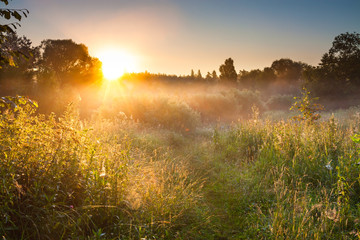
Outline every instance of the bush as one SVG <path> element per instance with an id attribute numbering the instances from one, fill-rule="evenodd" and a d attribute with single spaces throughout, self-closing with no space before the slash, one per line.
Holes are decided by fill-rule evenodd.
<path id="1" fill-rule="evenodd" d="M 129 118 L 152 127 L 158 127 L 183 132 L 193 132 L 199 124 L 200 118 L 199 114 L 192 109 L 184 102 L 166 97 L 153 97 L 145 96 L 143 97 L 129 97 L 115 100 L 110 106 L 104 106 L 99 109 L 101 115 L 106 118 Z"/>
<path id="2" fill-rule="evenodd" d="M 264 105 L 260 98 L 260 94 L 261 93 L 248 90 L 244 90 L 240 91 L 240 90 L 233 89 L 233 90 L 229 92 L 229 94 L 234 96 L 236 103 L 240 105 L 239 112 L 243 117 L 247 118 L 251 117 L 252 111 L 252 106 L 256 106 L 261 113 L 264 109 Z"/>
<path id="3" fill-rule="evenodd" d="M 202 120 L 209 121 L 225 121 L 229 122 L 238 120 L 240 118 L 247 118 L 251 117 L 252 109 L 254 105 L 261 111 L 264 109 L 262 101 L 260 99 L 259 94 L 252 91 L 246 90 L 240 91 L 236 89 L 231 89 L 220 92 L 217 92 L 209 94 L 203 93 L 190 96 L 186 99 L 190 106 L 201 114 Z"/>
<path id="4" fill-rule="evenodd" d="M 268 110 L 274 111 L 281 110 L 285 111 L 290 109 L 290 108 L 294 102 L 294 100 L 293 96 L 289 95 L 274 95 L 273 97 L 272 95 L 266 103 L 266 106 Z"/>
<path id="5" fill-rule="evenodd" d="M 75 111 L 68 109 L 62 117 L 58 119 L 52 114 L 47 120 L 43 115 L 35 116 L 23 109 L 19 109 L 16 117 L 10 113 L 0 114 L 0 129 L 1 133 L 0 144 L 0 177 L 2 185 L 0 189 L 0 215 L 5 219 L 0 222 L 0 235 L 12 239 L 19 239 L 25 236 L 30 239 L 56 238 L 60 236 L 68 236 L 76 229 L 78 236 L 89 234 L 90 229 L 96 227 L 90 219 L 85 206 L 94 205 L 120 204 L 123 198 L 126 179 L 126 166 L 129 156 L 124 144 L 111 148 L 120 148 L 116 152 L 105 150 L 106 146 L 100 147 L 98 142 L 92 140 L 88 129 L 84 128 Z M 116 159 L 116 161 L 109 161 L 109 159 Z"/>
<path id="6" fill-rule="evenodd" d="M 230 121 L 236 119 L 238 111 L 238 107 L 236 103 L 234 105 L 235 99 L 220 93 L 213 93 L 211 94 L 197 94 L 190 97 L 187 100 L 190 106 L 195 110 L 199 112 L 201 116 L 203 121 L 218 121 L 216 120 Z"/>

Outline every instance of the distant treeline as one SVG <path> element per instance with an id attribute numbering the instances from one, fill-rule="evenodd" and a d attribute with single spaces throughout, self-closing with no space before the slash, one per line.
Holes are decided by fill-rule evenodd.
<path id="1" fill-rule="evenodd" d="M 219 67 L 219 74 L 214 70 L 203 75 L 199 69 L 196 73 L 192 69 L 189 75 L 182 76 L 150 73 L 146 71 L 142 73 L 127 73 L 120 78 L 129 82 L 151 84 L 160 82 L 167 84 L 190 84 L 194 83 L 209 84 L 219 84 L 259 91 L 265 96 L 270 96 L 276 94 L 286 94 L 297 95 L 304 86 L 314 95 L 323 99 L 341 100 L 355 98 L 360 91 L 360 35 L 356 33 L 344 33 L 335 37 L 332 45 L 328 52 L 324 54 L 319 65 L 315 66 L 285 58 L 275 60 L 269 67 L 249 71 L 243 70 L 236 72 L 233 59 L 229 58 Z M 81 98 L 94 97 L 93 89 L 99 88 L 103 79 L 101 68 L 101 61 L 89 55 L 88 48 L 83 44 L 78 44 L 71 40 L 43 40 L 39 46 L 34 47 L 29 39 L 24 36 L 20 37 L 14 32 L 7 33 L 6 40 L 2 44 L 0 52 L 3 57 L 11 60 L 7 63 L 1 62 L 0 71 L 0 95 L 25 95 L 42 102 L 43 109 L 56 106 L 59 102 L 64 101 L 70 96 L 80 94 Z"/>
<path id="2" fill-rule="evenodd" d="M 181 83 L 194 82 L 210 84 L 216 84 L 220 83 L 227 84 L 231 84 L 236 86 L 253 90 L 258 90 L 270 95 L 278 93 L 287 94 L 296 94 L 304 87 L 308 88 L 314 95 L 327 99 L 328 98 L 342 99 L 345 97 L 352 97 L 360 92 L 360 35 L 357 33 L 345 33 L 335 37 L 331 48 L 324 54 L 319 65 L 314 66 L 287 58 L 276 60 L 269 67 L 265 67 L 263 70 L 257 69 L 248 71 L 244 70 L 236 71 L 233 60 L 229 57 L 219 68 L 219 77 L 215 70 L 208 72 L 205 76 L 198 70 L 196 74 L 192 69 L 190 75 L 181 76 L 171 75 L 145 73 L 133 73 L 124 75 L 123 79 L 134 81 L 147 81 L 145 82 L 159 81 Z"/>

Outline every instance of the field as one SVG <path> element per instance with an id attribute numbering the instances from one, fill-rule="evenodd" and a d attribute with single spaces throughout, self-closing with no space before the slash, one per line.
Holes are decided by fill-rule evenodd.
<path id="1" fill-rule="evenodd" d="M 36 109 L 26 106 L 4 111 L 0 116 L 0 236 L 4 239 L 360 239 L 360 214 L 359 139 L 355 136 L 360 130 L 360 108 L 354 107 L 344 110 L 321 112 L 322 117 L 318 121 L 292 119 L 298 113 L 271 108 L 272 101 L 262 104 L 257 93 L 231 89 L 218 92 L 180 94 L 136 95 L 110 99 L 89 116 L 82 118 L 80 104 L 74 101 L 62 115 L 34 113 Z M 288 98 L 283 96 L 277 102 L 286 102 Z"/>

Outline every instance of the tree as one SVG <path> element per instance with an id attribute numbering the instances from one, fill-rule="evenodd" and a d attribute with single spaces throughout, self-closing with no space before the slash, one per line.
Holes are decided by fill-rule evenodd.
<path id="1" fill-rule="evenodd" d="M 259 84 L 262 72 L 261 70 L 257 69 L 255 70 L 248 71 L 244 70 L 241 70 L 239 73 L 239 81 L 242 86 L 255 89 L 259 87 L 258 84 Z"/>
<path id="2" fill-rule="evenodd" d="M 96 58 L 94 58 L 89 55 L 88 48 L 83 44 L 78 44 L 70 40 L 43 40 L 40 46 L 41 55 L 39 61 L 39 71 L 41 76 L 45 76 L 45 81 L 49 76 L 53 76 L 60 85 L 69 84 L 73 85 L 94 82 L 101 78 L 101 62 Z"/>
<path id="3" fill-rule="evenodd" d="M 202 80 L 202 78 L 203 80 L 202 75 L 200 70 L 198 70 L 197 76 L 196 76 L 198 80 Z"/>
<path id="4" fill-rule="evenodd" d="M 5 46 L 9 41 L 9 35 L 14 34 L 16 29 L 21 26 L 19 22 L 20 22 L 23 17 L 27 17 L 27 15 L 30 12 L 26 9 L 18 9 L 0 8 L 0 16 L 1 18 L 5 18 L 5 20 L 12 20 L 14 19 L 18 22 L 10 22 L 6 24 L 0 24 L 0 47 L 1 51 L 0 60 L 0 69 L 4 66 L 10 65 L 12 66 L 16 66 L 16 64 L 13 58 L 16 57 L 22 56 L 27 57 L 22 52 L 18 51 L 4 51 L 5 47 Z M 9 2 L 8 0 L 0 0 L 0 3 L 6 4 L 4 5 L 7 6 Z"/>
<path id="5" fill-rule="evenodd" d="M 215 70 L 213 70 L 212 74 L 212 78 L 216 81 L 218 78 L 217 74 Z"/>
<path id="6" fill-rule="evenodd" d="M 284 80 L 288 82 L 294 82 L 299 81 L 302 75 L 302 72 L 303 66 L 301 62 L 296 62 L 290 59 L 284 58 L 282 58 L 282 59 L 274 61 L 271 66 L 271 67 L 274 71 L 278 79 Z"/>
<path id="7" fill-rule="evenodd" d="M 226 59 L 224 64 L 221 65 L 219 69 L 220 73 L 220 79 L 223 80 L 227 81 L 236 82 L 237 80 L 237 74 L 233 63 L 234 63 L 232 59 L 231 58 L 227 58 L 229 59 Z"/>
<path id="8" fill-rule="evenodd" d="M 324 54 L 318 67 L 307 67 L 304 73 L 306 81 L 307 87 L 318 96 L 334 98 L 335 97 L 351 97 L 359 92 L 360 88 L 360 35 L 357 33 L 344 33 L 335 37 L 331 47 L 328 52 Z"/>
<path id="9" fill-rule="evenodd" d="M 212 80 L 212 76 L 210 72 L 207 72 L 206 76 L 205 77 L 206 82 L 211 82 Z"/>
<path id="10" fill-rule="evenodd" d="M 195 74 L 193 69 L 192 68 L 190 77 L 192 80 L 195 79 Z"/>
<path id="11" fill-rule="evenodd" d="M 36 48 L 33 47 L 32 44 L 31 40 L 30 40 L 24 36 L 20 37 L 14 32 L 13 33 L 9 33 L 7 36 L 7 41 L 2 44 L 2 48 L 0 50 L 0 54 L 3 56 L 7 56 L 11 52 L 20 52 L 27 57 L 25 58 L 21 56 L 16 56 L 18 55 L 13 56 L 13 61 L 16 62 L 16 66 L 8 65 L 3 66 L 3 69 L 0 69 L 0 72 L 4 72 L 6 70 L 14 70 L 15 67 L 20 69 L 19 70 L 18 72 L 26 71 L 30 69 L 35 67 L 34 65 L 34 61 L 33 61 L 37 55 L 36 52 Z"/>
<path id="12" fill-rule="evenodd" d="M 294 100 L 298 99 L 299 100 L 295 102 L 290 109 L 291 110 L 298 110 L 301 114 L 297 116 L 294 117 L 295 119 L 300 120 L 305 120 L 311 123 L 318 119 L 322 116 L 317 112 L 324 110 L 324 107 L 320 104 L 315 103 L 315 101 L 319 99 L 317 98 L 313 98 L 310 96 L 310 92 L 305 88 L 303 88 L 302 95 L 301 97 L 295 97 Z"/>
<path id="13" fill-rule="evenodd" d="M 16 33 L 11 33 L 7 35 L 8 41 L 4 42 L 0 51 L 1 56 L 6 56 L 10 52 L 20 52 L 25 55 L 30 57 L 26 58 L 19 56 L 13 56 L 13 61 L 16 62 L 16 66 L 8 64 L 3 66 L 0 70 L 0 81 L 1 85 L 0 89 L 0 94 L 2 94 L 1 91 L 5 91 L 2 93 L 11 94 L 24 94 L 28 95 L 30 87 L 33 82 L 34 71 L 35 67 L 35 59 L 37 55 L 38 51 L 32 45 L 31 41 L 24 36 L 19 38 Z"/>
<path id="14" fill-rule="evenodd" d="M 360 83 L 360 34 L 356 33 L 350 33 L 346 32 L 335 37 L 331 47 L 328 52 L 323 55 L 320 65 L 322 69 L 326 71 L 328 75 L 330 75 L 333 80 L 339 84 L 344 85 L 351 86 L 351 85 L 359 87 Z"/>

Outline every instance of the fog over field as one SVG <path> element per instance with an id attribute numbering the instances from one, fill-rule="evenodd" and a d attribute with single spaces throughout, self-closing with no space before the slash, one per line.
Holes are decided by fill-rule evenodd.
<path id="1" fill-rule="evenodd" d="M 358 239 L 360 235 L 360 94 L 360 65 L 359 2 L 353 0 L 321 2 L 241 1 L 182 1 L 168 0 L 110 1 L 80 0 L 66 3 L 53 0 L 0 0 L 0 239 L 7 239 L 230 239 Z"/>

